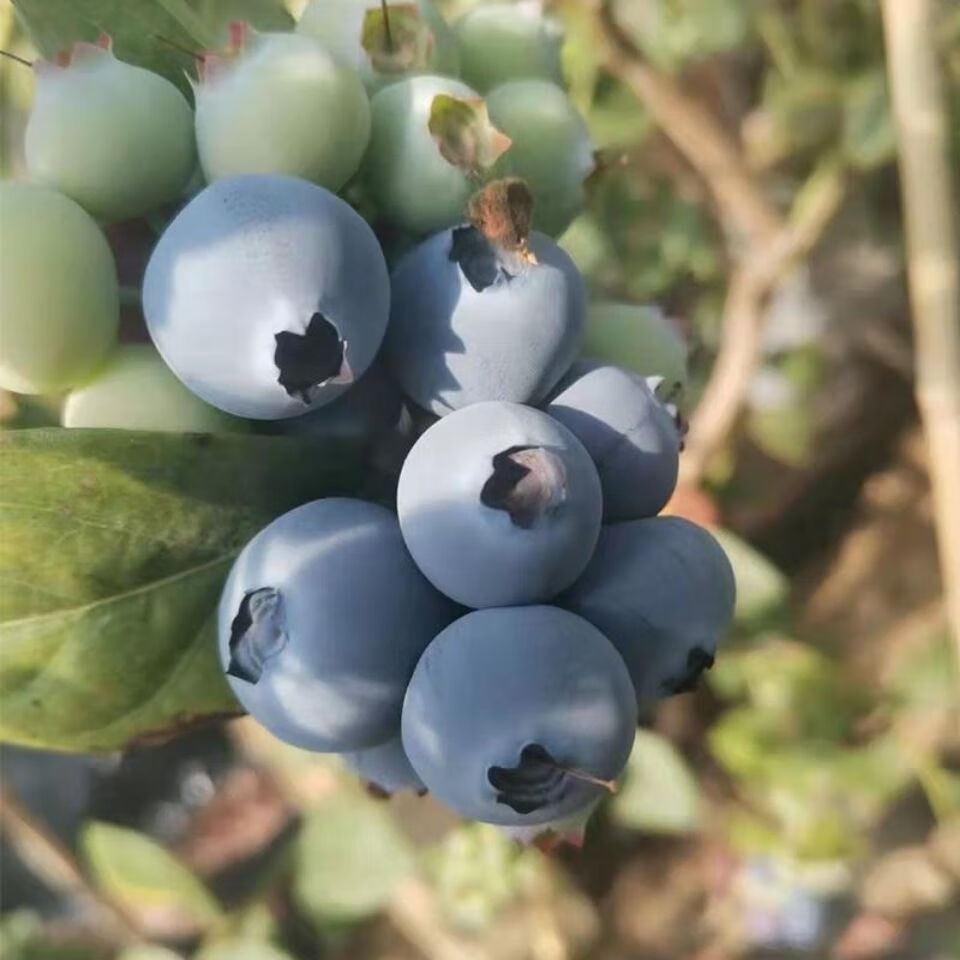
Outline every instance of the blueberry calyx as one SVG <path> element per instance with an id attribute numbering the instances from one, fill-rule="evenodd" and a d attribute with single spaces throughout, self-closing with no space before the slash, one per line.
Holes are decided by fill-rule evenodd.
<path id="1" fill-rule="evenodd" d="M 287 638 L 285 631 L 283 599 L 280 591 L 267 587 L 247 592 L 242 599 L 238 611 L 231 624 L 229 643 L 230 659 L 226 671 L 228 675 L 255 685 L 260 680 L 267 660 L 275 656 L 286 646 Z"/>
<path id="2" fill-rule="evenodd" d="M 562 461 L 554 454 L 545 448 L 529 446 L 514 446 L 495 455 L 492 459 L 493 471 L 481 490 L 480 501 L 484 506 L 507 512 L 513 524 L 523 529 L 530 529 L 546 514 L 560 506 L 566 498 L 566 475 Z"/>
<path id="3" fill-rule="evenodd" d="M 518 764 L 514 767 L 490 766 L 487 772 L 487 780 L 497 793 L 495 802 L 508 806 L 519 814 L 529 814 L 561 800 L 567 789 L 566 772 L 554 759 L 547 749 L 537 742 L 523 746 Z"/>
<path id="4" fill-rule="evenodd" d="M 692 692 L 696 690 L 700 678 L 704 671 L 711 668 L 714 663 L 714 655 L 703 648 L 698 646 L 691 649 L 688 653 L 687 660 L 684 671 L 680 676 L 667 678 L 660 686 L 666 695 Z"/>
<path id="5" fill-rule="evenodd" d="M 299 399 L 306 405 L 315 401 L 319 389 L 329 382 L 348 383 L 354 379 L 346 358 L 347 342 L 341 338 L 337 328 L 321 313 L 317 312 L 312 315 L 304 334 L 287 331 L 278 332 L 275 336 L 276 347 L 274 355 L 274 362 L 279 372 L 278 381 L 291 397 Z"/>
<path id="6" fill-rule="evenodd" d="M 549 805 L 558 803 L 564 798 L 571 780 L 587 783 L 612 793 L 617 792 L 615 783 L 558 762 L 544 746 L 538 743 L 529 743 L 521 749 L 519 763 L 514 767 L 490 766 L 487 771 L 488 782 L 497 792 L 496 803 L 509 806 L 516 812 L 522 814 L 532 813 Z"/>

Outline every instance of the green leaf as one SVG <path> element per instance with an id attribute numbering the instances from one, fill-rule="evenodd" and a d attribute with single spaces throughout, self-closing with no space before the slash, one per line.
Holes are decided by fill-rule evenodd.
<path id="1" fill-rule="evenodd" d="M 296 843 L 293 894 L 301 910 L 319 925 L 344 923 L 363 919 L 377 913 L 390 897 L 397 886 L 413 869 L 414 861 L 410 845 L 399 831 L 387 808 L 358 794 L 345 791 L 330 795 L 308 814 Z"/>
<path id="2" fill-rule="evenodd" d="M 894 696 L 899 707 L 924 710 L 936 709 L 949 710 L 955 707 L 958 676 L 955 653 L 947 632 L 934 631 L 927 639 L 902 660 L 886 684 L 890 693 Z"/>
<path id="3" fill-rule="evenodd" d="M 463 823 L 451 831 L 428 854 L 424 863 L 444 917 L 459 929 L 479 932 L 494 922 L 498 914 L 523 897 L 526 883 L 544 869 L 544 862 L 538 851 L 517 844 L 494 826 L 481 823 Z"/>
<path id="4" fill-rule="evenodd" d="M 80 841 L 83 854 L 97 886 L 109 896 L 134 912 L 147 915 L 157 912 L 172 916 L 198 930 L 207 929 L 223 915 L 220 906 L 203 884 L 166 849 L 147 836 L 137 831 L 102 822 L 91 822 L 83 831 Z"/>
<path id="5" fill-rule="evenodd" d="M 240 939 L 230 939 L 207 946 L 194 956 L 194 960 L 293 960 L 290 955 L 269 943 L 260 940 Z"/>
<path id="6" fill-rule="evenodd" d="M 862 170 L 870 170 L 891 162 L 896 154 L 896 138 L 886 78 L 882 68 L 878 67 L 867 72 L 848 84 L 843 95 L 843 149 L 845 158 L 853 165 Z"/>
<path id="7" fill-rule="evenodd" d="M 750 24 L 748 5 L 741 2 L 734 3 L 715 0 L 646 0 L 642 3 L 635 0 L 613 0 L 612 7 L 615 18 L 626 34 L 656 65 L 669 70 L 679 69 L 687 60 L 703 58 L 736 48 L 747 38 Z"/>
<path id="8" fill-rule="evenodd" d="M 790 589 L 788 578 L 768 560 L 751 546 L 728 530 L 714 529 L 713 533 L 727 554 L 734 571 L 737 587 L 735 618 L 738 623 L 755 623 L 783 610 L 787 604 Z"/>
<path id="9" fill-rule="evenodd" d="M 695 831 L 700 825 L 700 800 L 697 782 L 685 761 L 668 740 L 654 733 L 641 729 L 637 731 L 633 749 L 627 766 L 624 784 L 610 805 L 610 813 L 622 825 L 645 832 L 675 834 Z"/>
<path id="10" fill-rule="evenodd" d="M 127 948 L 117 956 L 116 960 L 183 960 L 181 955 L 164 947 L 153 945 L 144 945 Z"/>
<path id="11" fill-rule="evenodd" d="M 281 0 L 108 0 L 13 0 L 18 15 L 38 50 L 44 57 L 51 58 L 77 41 L 93 41 L 103 31 L 113 36 L 115 53 L 121 59 L 161 73 L 186 90 L 186 72 L 193 70 L 193 59 L 184 50 L 200 52 L 221 47 L 225 42 L 228 23 L 242 19 L 263 30 L 288 30 L 294 22 Z"/>
<path id="12" fill-rule="evenodd" d="M 752 441 L 771 458 L 794 468 L 801 468 L 808 464 L 815 440 L 815 427 L 809 402 L 801 402 L 794 396 L 784 406 L 750 410 L 747 419 L 747 430 Z"/>
<path id="13" fill-rule="evenodd" d="M 278 515 L 304 502 L 344 490 L 355 469 L 339 446 L 319 448 L 290 438 L 243 435 L 181 435 L 89 430 L 25 430 L 0 436 L 0 740 L 53 749 L 81 751 L 120 749 L 138 737 L 167 733 L 193 720 L 237 709 L 218 664 L 211 624 L 222 582 L 235 554 L 254 533 Z"/>
<path id="14" fill-rule="evenodd" d="M 113 953 L 106 945 L 90 942 L 89 936 L 84 937 L 83 932 L 57 931 L 48 929 L 38 915 L 26 909 L 17 909 L 0 917 L 0 956 L 5 960 L 111 960 Z"/>
<path id="15" fill-rule="evenodd" d="M 819 146 L 834 138 L 842 114 L 842 80 L 830 71 L 816 66 L 809 66 L 785 76 L 773 71 L 765 79 L 762 101 L 777 130 L 791 150 L 801 150 Z"/>

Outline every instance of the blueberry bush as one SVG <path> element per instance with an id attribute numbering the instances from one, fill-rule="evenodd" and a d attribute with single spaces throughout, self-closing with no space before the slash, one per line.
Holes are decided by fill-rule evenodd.
<path id="1" fill-rule="evenodd" d="M 939 583 L 925 457 L 916 413 L 896 135 L 879 4 L 873 0 L 136 0 L 0 0 L 0 844 L 0 954 L 18 959 L 189 960 L 662 958 L 950 958 L 960 951 L 960 685 Z M 960 10 L 940 0 L 931 26 L 946 93 L 952 169 L 960 162 Z"/>

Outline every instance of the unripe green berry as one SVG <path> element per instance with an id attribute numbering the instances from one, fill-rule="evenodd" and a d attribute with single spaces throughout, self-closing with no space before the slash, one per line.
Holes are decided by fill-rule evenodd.
<path id="1" fill-rule="evenodd" d="M 99 220 L 116 221 L 140 216 L 179 198 L 195 166 L 195 153 L 192 110 L 184 97 L 170 81 L 145 69 L 117 60 L 107 45 L 77 44 L 67 66 L 41 61 L 36 64 L 37 81 L 34 105 L 25 133 L 26 165 L 30 178 L 67 194 Z"/>
<path id="2" fill-rule="evenodd" d="M 51 393 L 70 387 L 91 374 L 115 341 L 119 317 L 119 299 L 116 267 L 109 245 L 97 224 L 74 200 L 40 185 L 7 182 L 0 186 L 0 388 L 20 393 Z"/>

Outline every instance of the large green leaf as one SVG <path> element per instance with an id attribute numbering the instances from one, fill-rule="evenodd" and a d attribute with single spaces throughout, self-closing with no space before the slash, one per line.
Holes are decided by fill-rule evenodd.
<path id="1" fill-rule="evenodd" d="M 115 51 L 120 59 L 156 70 L 186 89 L 185 71 L 193 70 L 191 56 L 183 50 L 200 52 L 225 45 L 227 25 L 234 20 L 244 20 L 263 30 L 284 30 L 292 26 L 292 19 L 281 0 L 13 0 L 20 19 L 40 53 L 49 58 L 80 40 L 94 41 L 100 33 L 107 32 L 113 37 Z"/>
<path id="2" fill-rule="evenodd" d="M 633 829 L 656 833 L 678 834 L 695 831 L 700 825 L 700 801 L 698 785 L 686 762 L 669 741 L 654 733 L 641 729 L 638 730 L 621 789 L 610 805 L 611 816 L 620 823 Z"/>
<path id="3" fill-rule="evenodd" d="M 97 886 L 113 899 L 134 913 L 147 916 L 162 914 L 168 922 L 174 917 L 179 925 L 200 931 L 208 928 L 222 916 L 221 907 L 200 880 L 168 851 L 149 837 L 137 831 L 106 823 L 94 822 L 86 827 L 81 838 L 83 852 Z"/>
<path id="4" fill-rule="evenodd" d="M 222 581 L 235 554 L 252 534 L 280 513 L 309 500 L 345 490 L 355 469 L 341 447 L 319 448 L 293 439 L 236 435 L 177 435 L 104 431 L 26 430 L 0 436 L 0 740 L 63 750 L 107 750 L 121 748 L 137 737 L 165 733 L 199 718 L 237 709 L 217 665 L 211 622 Z"/>

